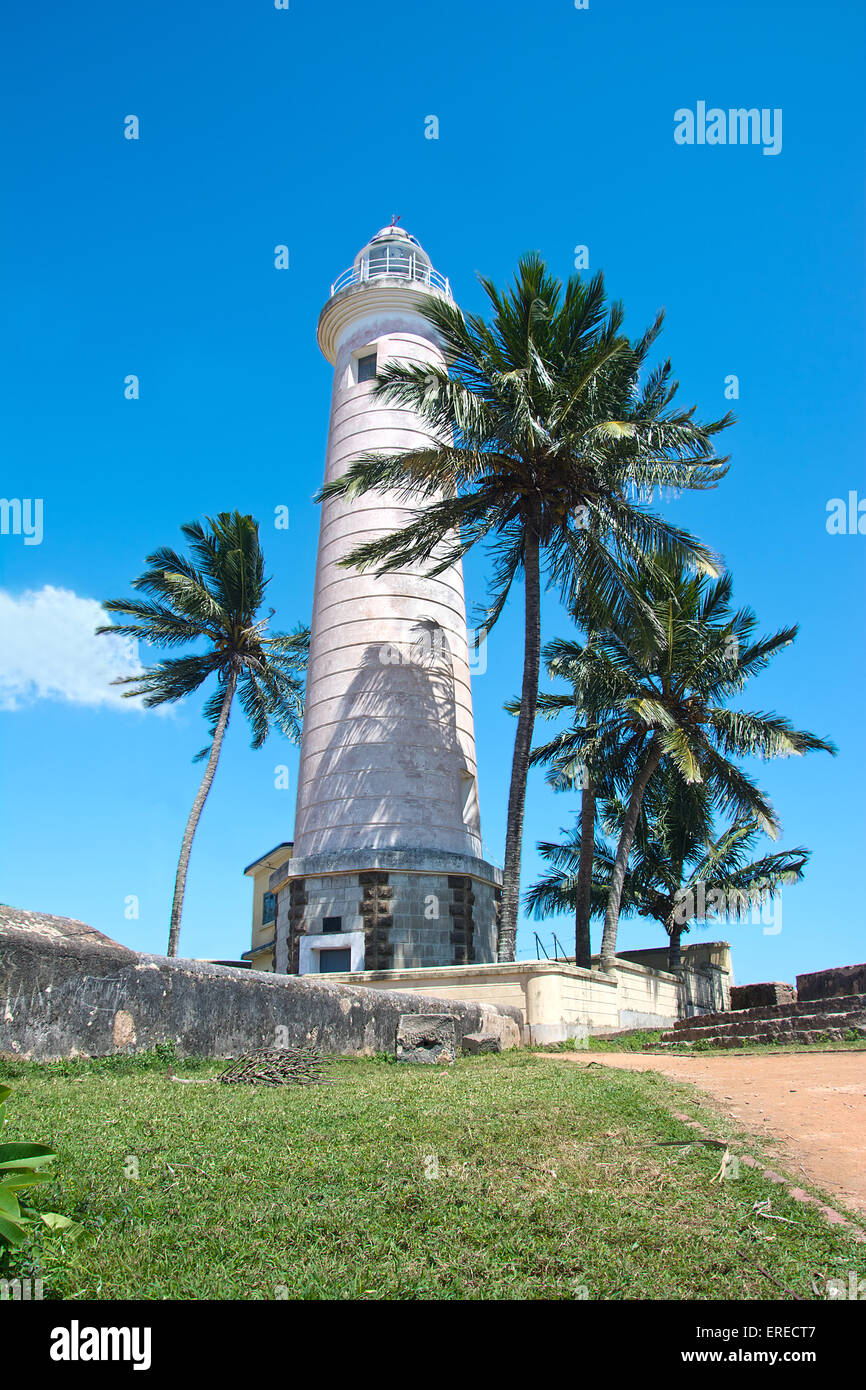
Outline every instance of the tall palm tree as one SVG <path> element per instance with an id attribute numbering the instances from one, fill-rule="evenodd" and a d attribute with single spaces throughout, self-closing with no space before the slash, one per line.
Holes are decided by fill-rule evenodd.
<path id="1" fill-rule="evenodd" d="M 525 579 L 523 676 L 508 802 L 499 959 L 512 960 L 515 954 L 525 793 L 538 691 L 542 570 L 568 601 L 616 603 L 622 588 L 622 561 L 657 553 L 711 567 L 711 554 L 696 539 L 646 509 L 638 498 L 653 486 L 709 488 L 725 474 L 725 461 L 716 457 L 712 439 L 733 417 L 698 425 L 691 411 L 671 406 L 677 387 L 668 362 L 650 372 L 643 387 L 638 380 L 662 324 L 662 317 L 635 343 L 622 334 L 623 307 L 607 304 L 603 276 L 569 278 L 564 290 L 535 253 L 521 259 L 512 289 L 501 294 L 489 280 L 480 279 L 492 312 L 490 319 L 464 314 L 451 301 L 427 296 L 421 305 L 441 342 L 446 365 L 390 363 L 380 372 L 375 390 L 380 398 L 413 409 L 430 428 L 426 447 L 361 457 L 321 492 L 320 499 L 384 490 L 402 498 L 415 514 L 405 528 L 354 548 L 343 563 L 383 572 L 432 561 L 431 574 L 441 573 L 481 540 L 493 542 L 491 601 L 483 622 L 487 631 L 495 623 L 519 574 Z"/>
<path id="2" fill-rule="evenodd" d="M 611 878 L 601 952 L 601 968 L 610 971 L 614 964 L 617 928 L 624 882 L 643 800 L 651 779 L 664 759 L 687 783 L 706 783 L 714 805 L 741 821 L 755 821 L 774 838 L 778 831 L 777 817 L 765 793 L 733 759 L 747 757 L 767 759 L 819 750 L 835 753 L 833 743 L 793 727 L 788 719 L 778 714 L 730 709 L 727 702 L 784 647 L 794 642 L 798 627 L 784 628 L 770 636 L 755 636 L 756 618 L 751 609 L 732 610 L 730 574 L 717 579 L 689 573 L 672 557 L 659 557 L 651 567 L 634 568 L 631 578 L 636 598 L 627 622 L 595 634 L 592 646 L 583 653 L 595 690 L 604 692 L 606 736 L 620 739 L 622 763 L 634 759 L 635 769 L 626 801 Z"/>
<path id="3" fill-rule="evenodd" d="M 164 546 L 146 557 L 149 569 L 132 581 L 132 587 L 150 597 L 141 600 L 119 599 L 106 601 L 103 608 L 133 621 L 98 627 L 97 633 L 129 636 L 160 648 L 175 648 L 202 640 L 206 650 L 162 659 L 136 676 L 120 678 L 113 683 L 128 685 L 125 698 L 142 697 L 146 708 L 176 702 L 196 691 L 212 676 L 217 683 L 203 710 L 211 729 L 210 743 L 196 757 L 208 760 L 183 835 L 174 888 L 167 955 L 176 957 L 189 858 L 195 832 L 214 777 L 235 693 L 252 729 L 252 748 L 260 748 L 273 727 L 294 742 L 299 740 L 309 634 L 306 628 L 266 635 L 273 610 L 259 617 L 267 584 L 256 520 L 235 510 L 180 527 L 189 545 L 189 559 Z"/>

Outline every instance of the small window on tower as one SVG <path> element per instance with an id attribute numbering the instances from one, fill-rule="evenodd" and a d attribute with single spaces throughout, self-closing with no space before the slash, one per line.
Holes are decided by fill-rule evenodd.
<path id="1" fill-rule="evenodd" d="M 340 916 L 324 916 L 322 923 L 322 931 L 325 933 L 340 933 L 342 929 L 342 920 Z"/>
<path id="2" fill-rule="evenodd" d="M 373 352 L 358 359 L 358 383 L 375 380 L 377 369 L 377 353 Z"/>

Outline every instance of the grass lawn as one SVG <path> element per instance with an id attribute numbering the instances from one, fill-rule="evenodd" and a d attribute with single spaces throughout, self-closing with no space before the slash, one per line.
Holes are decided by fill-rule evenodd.
<path id="1" fill-rule="evenodd" d="M 671 1117 L 668 1106 L 696 1114 L 719 1136 L 734 1132 L 707 1109 L 698 1110 L 689 1091 L 658 1075 L 573 1067 L 522 1052 L 462 1059 L 452 1068 L 410 1067 L 379 1059 L 335 1059 L 327 1065 L 333 1085 L 304 1088 L 177 1084 L 159 1059 L 106 1059 L 101 1063 L 0 1065 L 0 1077 L 13 1086 L 4 1138 L 49 1142 L 59 1151 L 58 1181 L 35 1190 L 34 1203 L 82 1220 L 91 1234 L 79 1247 L 47 1234 L 29 1253 L 0 1256 L 0 1274 L 40 1274 L 46 1298 L 87 1299 L 466 1299 L 676 1299 L 814 1298 L 812 1280 L 844 1276 L 856 1263 L 853 1241 L 743 1166 L 739 1180 L 712 1181 L 720 1166 L 720 1150 L 692 1143 L 695 1133 Z M 224 1063 L 179 1066 L 185 1076 L 213 1076 Z M 753 1209 L 768 1197 L 782 1221 L 767 1219 Z M 138 1180 L 126 1175 L 137 1159 Z"/>

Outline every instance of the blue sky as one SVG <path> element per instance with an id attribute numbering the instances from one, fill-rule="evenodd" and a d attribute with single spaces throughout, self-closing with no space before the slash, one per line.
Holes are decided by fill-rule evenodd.
<path id="1" fill-rule="evenodd" d="M 864 848 L 863 602 L 865 537 L 826 533 L 828 499 L 866 493 L 863 471 L 863 11 L 860 3 L 695 5 L 596 0 L 579 12 L 570 0 L 365 8 L 292 0 L 288 12 L 248 0 L 244 4 L 44 5 L 16 10 L 0 99 L 9 140 L 4 175 L 3 496 L 44 499 L 43 543 L 0 535 L 0 610 L 12 624 L 1 685 L 3 901 L 81 919 L 138 949 L 163 951 L 178 843 L 200 773 L 201 715 L 193 704 L 163 718 L 105 702 L 109 657 L 88 638 L 92 602 L 123 593 L 150 548 L 176 542 L 181 521 L 235 506 L 259 517 L 281 626 L 309 617 L 331 374 L 314 341 L 317 315 L 331 282 L 392 213 L 421 240 L 467 310 L 483 306 L 475 272 L 508 279 L 521 252 L 537 248 L 563 278 L 583 244 L 637 333 L 665 305 L 668 321 L 659 349 L 673 358 L 683 398 L 707 418 L 723 413 L 726 376 L 740 378 L 730 476 L 717 492 L 670 503 L 677 517 L 716 546 L 734 572 L 736 600 L 754 605 L 766 630 L 797 620 L 802 636 L 750 690 L 749 706 L 775 709 L 838 743 L 841 753 L 770 765 L 761 774 L 785 824 L 782 842 L 814 851 L 805 884 L 785 891 L 781 933 L 765 936 L 760 926 L 728 927 L 738 979 L 791 979 L 798 972 L 863 959 L 861 893 L 849 890 Z M 249 945 L 250 888 L 243 865 L 293 832 L 295 750 L 273 740 L 255 754 L 237 714 L 193 851 L 181 949 L 192 956 L 236 956 Z M 501 861 L 512 720 L 500 708 L 519 683 L 521 614 L 508 611 L 474 687 L 483 831 L 489 855 Z M 766 157 L 759 146 L 677 146 L 673 112 L 697 104 L 783 110 L 782 153 Z M 576 798 L 552 795 L 537 775 L 528 793 L 524 885 L 535 875 L 534 842 L 571 823 Z M 621 947 L 659 944 L 656 927 L 624 921 Z M 469 598 L 484 598 L 484 556 L 466 564 Z M 545 608 L 545 637 L 568 630 L 553 600 Z M 277 505 L 292 510 L 287 534 L 269 524 Z M 275 766 L 292 768 L 290 790 L 274 789 Z M 124 117 L 140 117 L 140 140 L 123 139 Z M 290 269 L 274 269 L 275 245 L 290 247 Z M 140 377 L 140 400 L 124 399 L 124 378 Z M 552 927 L 569 942 L 566 918 L 539 929 L 548 946 Z M 529 926 L 520 931 L 519 954 L 535 954 Z M 439 117 L 439 140 L 424 139 L 427 116 Z M 137 920 L 123 915 L 131 894 L 140 902 Z"/>

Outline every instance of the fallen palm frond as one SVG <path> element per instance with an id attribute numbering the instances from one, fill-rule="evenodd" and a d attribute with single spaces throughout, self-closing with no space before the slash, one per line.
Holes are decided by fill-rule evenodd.
<path id="1" fill-rule="evenodd" d="M 332 1084 L 322 1073 L 322 1059 L 319 1053 L 308 1044 L 294 1047 L 275 1049 L 257 1049 L 231 1061 L 225 1071 L 216 1077 L 198 1078 L 182 1078 L 174 1075 L 170 1065 L 168 1069 L 168 1078 L 181 1084 L 194 1085 L 221 1083 L 231 1084 L 238 1083 L 269 1085 L 297 1084 L 301 1085 Z"/>
<path id="2" fill-rule="evenodd" d="M 241 1083 L 269 1085 L 297 1084 L 304 1085 L 329 1084 L 322 1073 L 322 1060 L 320 1054 L 308 1044 L 296 1047 L 283 1049 L 260 1049 L 245 1055 L 233 1062 L 216 1080 L 225 1084 Z"/>

